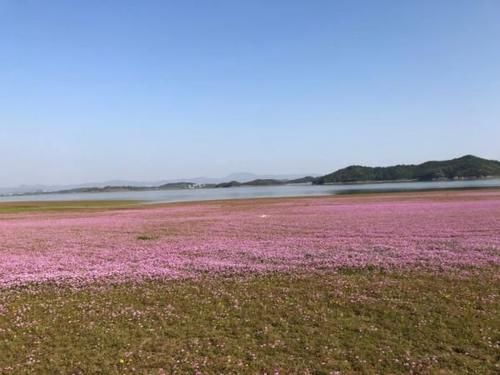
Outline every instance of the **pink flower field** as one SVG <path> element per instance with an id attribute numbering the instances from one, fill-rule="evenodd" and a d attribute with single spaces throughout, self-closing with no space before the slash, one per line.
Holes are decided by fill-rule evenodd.
<path id="1" fill-rule="evenodd" d="M 306 271 L 325 269 L 379 267 L 386 269 L 415 267 L 437 269 L 459 268 L 500 264 L 500 192 L 473 192 L 404 194 L 260 200 L 226 201 L 144 206 L 138 208 L 92 212 L 32 212 L 0 215 L 0 285 L 4 287 L 30 283 L 51 282 L 81 284 L 93 281 L 133 281 L 153 278 L 168 279 L 194 277 L 204 274 Z"/>

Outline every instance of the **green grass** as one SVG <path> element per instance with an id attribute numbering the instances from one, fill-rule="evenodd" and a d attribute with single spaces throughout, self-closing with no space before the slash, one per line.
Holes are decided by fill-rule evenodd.
<path id="1" fill-rule="evenodd" d="M 499 371 L 500 315 L 498 268 L 472 271 L 470 275 L 420 272 L 388 273 L 377 271 L 350 271 L 296 275 L 273 275 L 244 278 L 210 278 L 188 281 L 152 282 L 111 286 L 99 285 L 78 289 L 58 286 L 33 286 L 28 288 L 0 291 L 0 373 L 93 373 L 112 374 L 135 373 L 193 373 L 197 368 L 203 373 L 259 373 L 266 372 L 327 374 L 333 371 L 345 373 L 494 373 Z"/>
<path id="2" fill-rule="evenodd" d="M 140 201 L 120 200 L 96 200 L 92 201 L 42 201 L 20 202 L 0 202 L 0 213 L 44 212 L 74 211 L 81 210 L 94 210 L 113 209 L 128 208 L 140 205 Z"/>
<path id="3" fill-rule="evenodd" d="M 139 240 L 145 241 L 154 240 L 158 238 L 158 236 L 154 235 L 144 234 L 136 237 Z"/>

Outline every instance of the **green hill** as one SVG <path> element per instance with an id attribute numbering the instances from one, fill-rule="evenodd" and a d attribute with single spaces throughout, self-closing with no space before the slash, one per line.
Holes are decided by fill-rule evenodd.
<path id="1" fill-rule="evenodd" d="M 315 179 L 315 178 L 311 176 L 308 176 L 304 177 L 286 181 L 289 184 L 299 184 L 310 183 L 314 181 Z"/>
<path id="2" fill-rule="evenodd" d="M 385 167 L 370 167 L 355 165 L 344 168 L 318 178 L 312 182 L 316 184 L 351 182 L 386 181 L 408 180 L 425 181 L 457 179 L 467 179 L 482 178 L 496 176 L 500 176 L 500 162 L 495 160 L 490 160 L 484 159 L 471 155 L 467 155 L 462 157 L 450 160 L 442 161 L 431 161 L 416 165 L 400 165 Z"/>
<path id="3" fill-rule="evenodd" d="M 288 182 L 284 180 L 268 179 L 256 179 L 254 180 L 242 183 L 237 181 L 233 181 L 220 183 L 215 186 L 215 187 L 220 188 L 235 187 L 244 186 L 267 186 L 282 185 L 287 183 Z"/>

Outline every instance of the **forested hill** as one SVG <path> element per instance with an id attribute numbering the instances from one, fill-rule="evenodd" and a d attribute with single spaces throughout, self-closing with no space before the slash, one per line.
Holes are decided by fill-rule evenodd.
<path id="1" fill-rule="evenodd" d="M 313 183 L 317 184 L 351 182 L 380 181 L 415 180 L 420 181 L 459 179 L 482 178 L 496 176 L 500 176 L 500 162 L 495 160 L 488 160 L 471 155 L 467 155 L 462 157 L 450 160 L 440 161 L 430 161 L 416 165 L 398 165 L 386 167 L 370 167 L 354 165 L 336 171 L 327 175 L 316 178 Z"/>

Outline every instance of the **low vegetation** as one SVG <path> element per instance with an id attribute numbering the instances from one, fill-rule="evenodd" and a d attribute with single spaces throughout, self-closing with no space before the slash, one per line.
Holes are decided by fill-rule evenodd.
<path id="1" fill-rule="evenodd" d="M 136 203 L 69 202 L 8 205 L 10 210 L 0 211 L 0 374 L 203 374 L 220 373 L 315 374 L 402 373 L 417 374 L 498 373 L 500 360 L 500 268 L 498 222 L 500 211 L 499 190 L 381 194 L 333 197 L 244 200 L 142 206 Z"/>
<path id="2" fill-rule="evenodd" d="M 337 273 L 278 274 L 244 278 L 208 278 L 192 281 L 149 282 L 139 284 L 99 285 L 84 288 L 44 285 L 0 291 L 0 373 L 122 374 L 247 373 L 290 374 L 412 373 L 417 374 L 498 373 L 500 346 L 500 316 L 498 268 L 437 273 L 423 272 L 396 272 L 344 270 Z"/>
<path id="3" fill-rule="evenodd" d="M 73 211 L 99 211 L 113 209 L 133 208 L 140 205 L 140 202 L 127 200 L 87 200 L 83 201 L 37 201 L 21 202 L 17 201 L 0 203 L 0 214 L 6 213 L 35 212 L 50 212 Z"/>
<path id="4" fill-rule="evenodd" d="M 464 266 L 486 266 L 500 263 L 498 223 L 491 218 L 500 217 L 500 190 L 486 191 L 477 191 L 344 196 L 338 197 L 300 198 L 205 202 L 176 204 L 133 206 L 129 209 L 97 211 L 88 208 L 78 211 L 72 205 L 55 205 L 62 212 L 34 212 L 8 216 L 8 220 L 0 220 L 0 287 L 36 282 L 66 282 L 74 285 L 102 280 L 136 281 L 149 278 L 170 279 L 198 277 L 204 274 L 254 274 L 278 271 L 282 272 L 332 270 L 344 267 L 398 269 L 451 269 Z"/>

